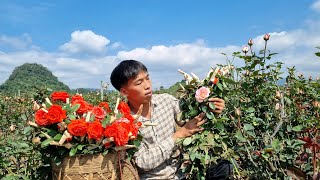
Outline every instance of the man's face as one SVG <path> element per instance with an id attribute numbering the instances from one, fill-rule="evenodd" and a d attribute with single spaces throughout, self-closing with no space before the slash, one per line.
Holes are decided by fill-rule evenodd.
<path id="1" fill-rule="evenodd" d="M 150 102 L 152 95 L 152 90 L 151 79 L 150 81 L 148 72 L 142 71 L 140 71 L 136 78 L 133 78 L 128 81 L 127 85 L 126 85 L 120 89 L 120 92 L 128 98 L 129 102 L 134 103 L 140 104 L 144 104 Z"/>

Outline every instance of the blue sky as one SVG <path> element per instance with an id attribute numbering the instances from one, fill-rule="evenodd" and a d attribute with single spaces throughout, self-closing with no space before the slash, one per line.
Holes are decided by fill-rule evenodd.
<path id="1" fill-rule="evenodd" d="M 35 62 L 44 65 L 63 82 L 72 88 L 87 87 L 98 88 L 101 80 L 108 82 L 112 68 L 123 59 L 138 59 L 147 65 L 155 88 L 162 86 L 168 87 L 181 79 L 181 75 L 177 72 L 178 68 L 188 72 L 192 72 L 201 77 L 206 74 L 210 67 L 218 63 L 225 63 L 225 58 L 220 53 L 227 53 L 230 57 L 233 51 L 240 51 L 251 37 L 254 41 L 256 49 L 262 48 L 263 43 L 262 36 L 266 33 L 271 33 L 269 49 L 273 52 L 278 52 L 277 61 L 282 61 L 288 66 L 296 66 L 299 72 L 315 77 L 320 75 L 320 62 L 314 55 L 315 47 L 320 45 L 320 0 L 301 0 L 297 1 L 287 0 L 274 1 L 256 0 L 237 1 L 233 0 L 217 1 L 205 0 L 199 1 L 183 0 L 176 0 L 102 1 L 25 1 L 1 0 L 0 8 L 0 83 L 4 83 L 15 67 L 27 62 Z"/>

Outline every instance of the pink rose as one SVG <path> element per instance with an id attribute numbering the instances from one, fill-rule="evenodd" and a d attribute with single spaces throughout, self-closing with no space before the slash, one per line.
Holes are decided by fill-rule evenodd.
<path id="1" fill-rule="evenodd" d="M 246 54 L 249 50 L 248 46 L 244 46 L 242 49 L 242 52 Z"/>
<path id="2" fill-rule="evenodd" d="M 248 44 L 250 46 L 254 45 L 253 44 L 253 40 L 251 39 L 249 39 Z"/>
<path id="3" fill-rule="evenodd" d="M 198 102 L 202 102 L 208 97 L 210 93 L 210 89 L 206 87 L 203 87 L 199 88 L 196 92 L 195 97 Z"/>
<path id="4" fill-rule="evenodd" d="M 263 39 L 266 41 L 268 41 L 270 37 L 270 33 L 269 35 L 268 33 L 264 35 Z"/>

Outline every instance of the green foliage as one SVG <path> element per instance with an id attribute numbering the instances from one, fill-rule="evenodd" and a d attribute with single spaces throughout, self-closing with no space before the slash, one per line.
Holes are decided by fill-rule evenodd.
<path id="1" fill-rule="evenodd" d="M 34 64 L 28 63 L 23 64 L 23 65 L 16 67 L 10 76 L 8 80 L 6 80 L 4 84 L 0 86 L 0 93 L 5 94 L 12 96 L 17 95 L 28 94 L 31 92 L 35 92 L 36 90 L 44 88 L 44 87 L 54 89 L 52 90 L 60 91 L 58 90 L 70 91 L 69 87 L 64 84 L 57 79 L 48 69 L 39 64 L 33 63 Z"/>
<path id="2" fill-rule="evenodd" d="M 0 179 L 41 179 L 45 178 L 47 173 L 43 173 L 46 171 L 44 164 L 42 163 L 45 158 L 42 153 L 35 148 L 31 141 L 33 137 L 32 130 L 34 129 L 27 125 L 27 120 L 33 119 L 32 112 L 31 98 L 28 97 L 24 98 L 15 98 L 2 96 L 0 94 L 0 152 L 1 156 L 0 161 Z"/>
<path id="3" fill-rule="evenodd" d="M 204 179 L 206 166 L 214 165 L 218 159 L 227 159 L 237 165 L 232 176 L 237 179 L 288 179 L 288 176 L 310 179 L 319 173 L 320 163 L 317 159 L 320 149 L 319 143 L 320 135 L 320 83 L 319 79 L 306 78 L 302 75 L 296 75 L 295 68 L 288 68 L 288 75 L 284 78 L 286 83 L 282 85 L 277 83 L 283 79 L 282 62 L 268 63 L 275 54 L 268 51 L 266 47 L 257 54 L 253 52 L 250 45 L 251 55 L 234 52 L 232 61 L 227 58 L 227 65 L 232 66 L 234 60 L 243 60 L 245 65 L 241 67 L 236 67 L 232 72 L 231 79 L 224 79 L 226 86 L 222 86 L 227 94 L 223 96 L 226 102 L 226 108 L 221 117 L 207 116 L 208 122 L 203 126 L 206 130 L 181 141 L 185 152 L 183 165 L 181 171 L 189 173 L 189 179 Z M 194 100 L 194 92 L 188 92 L 189 96 L 182 97 L 182 107 L 188 111 L 184 113 L 184 118 L 189 119 L 202 112 L 208 112 L 206 108 Z M 191 87 L 193 91 L 197 88 Z"/>

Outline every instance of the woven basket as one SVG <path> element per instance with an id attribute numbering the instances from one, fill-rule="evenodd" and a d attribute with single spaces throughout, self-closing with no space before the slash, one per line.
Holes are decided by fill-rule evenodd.
<path id="1" fill-rule="evenodd" d="M 139 180 L 139 177 L 137 171 L 130 162 L 124 160 L 124 153 L 119 154 L 115 152 L 113 153 L 109 153 L 104 156 L 102 154 L 86 155 L 77 155 L 72 157 L 68 157 L 64 158 L 63 162 L 57 167 L 53 162 L 52 167 L 52 172 L 53 180 Z"/>

